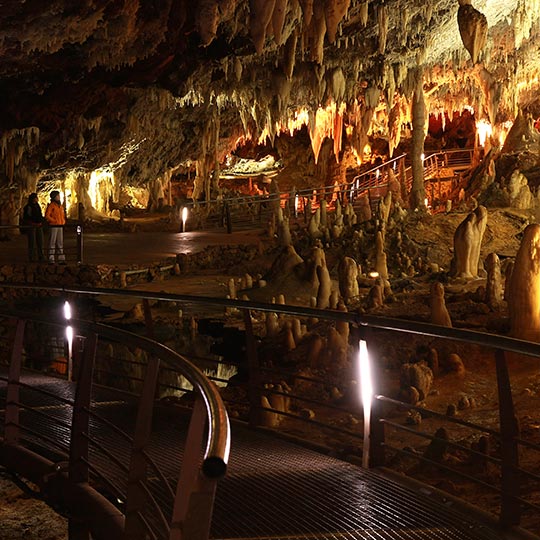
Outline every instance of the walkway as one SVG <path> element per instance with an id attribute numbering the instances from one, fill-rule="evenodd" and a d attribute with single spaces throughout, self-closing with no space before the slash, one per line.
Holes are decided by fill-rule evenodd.
<path id="1" fill-rule="evenodd" d="M 84 263 L 94 265 L 103 264 L 124 266 L 135 265 L 143 266 L 147 264 L 157 263 L 176 256 L 179 253 L 190 253 L 204 250 L 207 246 L 252 244 L 256 245 L 262 237 L 263 232 L 259 228 L 249 231 L 239 231 L 228 235 L 225 230 L 208 232 L 198 231 L 182 233 L 164 232 L 138 232 L 134 233 L 106 232 L 84 232 Z M 26 236 L 15 236 L 11 240 L 0 243 L 0 264 L 21 264 L 27 261 Z M 75 236 L 66 232 L 65 247 L 68 262 L 73 262 L 75 258 Z"/>
<path id="2" fill-rule="evenodd" d="M 232 433 L 232 449 L 227 476 L 219 483 L 215 505 L 211 537 L 222 540 L 256 539 L 275 540 L 345 540 L 388 539 L 433 540 L 500 540 L 505 537 L 471 513 L 442 500 L 425 490 L 412 489 L 377 471 L 363 469 L 258 431 L 252 431 L 240 423 L 234 423 Z M 175 407 L 163 406 L 156 409 L 149 453 L 159 464 L 168 479 L 177 478 L 188 421 Z M 118 420 L 126 431 L 130 429 L 135 413 L 135 403 L 116 391 L 94 386 L 93 409 L 112 421 Z M 21 411 L 21 425 L 25 423 L 41 435 L 58 437 L 69 445 L 69 428 L 46 422 L 31 413 Z M 25 374 L 22 381 L 66 398 L 73 398 L 74 385 L 42 375 Z M 69 422 L 70 414 L 66 407 L 44 396 L 39 397 L 28 389 L 21 388 L 21 401 L 46 410 L 65 422 Z M 91 421 L 90 438 L 98 439 L 121 461 L 128 462 L 128 451 L 123 441 L 112 433 L 105 434 L 103 428 Z M 124 489 L 125 482 L 114 464 L 94 449 L 90 457 L 110 470 L 110 478 Z M 40 453 L 52 451 L 44 442 L 30 434 L 29 439 Z M 164 493 L 155 493 L 166 516 L 170 514 L 170 502 Z M 0 383 L 0 402 L 5 403 L 5 383 Z"/>

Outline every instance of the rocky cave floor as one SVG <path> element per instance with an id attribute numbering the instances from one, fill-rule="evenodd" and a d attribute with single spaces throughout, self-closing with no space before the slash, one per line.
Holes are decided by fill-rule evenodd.
<path id="1" fill-rule="evenodd" d="M 451 409 L 457 418 L 498 429 L 498 401 L 493 352 L 479 347 L 404 335 L 396 337 L 380 331 L 374 335 L 383 392 L 394 397 L 399 395 L 401 364 L 417 360 L 426 350 L 437 349 L 439 365 L 428 395 L 418 405 L 445 414 Z M 485 286 L 485 278 L 470 280 L 449 279 L 447 273 L 452 253 L 452 234 L 467 212 L 434 215 L 421 220 L 411 220 L 407 234 L 415 239 L 429 263 L 437 263 L 422 274 L 391 279 L 393 294 L 380 309 L 368 310 L 365 303 L 368 289 L 362 287 L 359 301 L 349 306 L 350 311 L 430 322 L 429 293 L 431 282 L 436 279 L 444 282 L 446 302 L 454 327 L 506 335 L 508 331 L 506 303 L 497 311 L 492 311 L 483 301 L 481 287 Z M 15 487 L 4 472 L 0 477 L 4 512 L 11 512 L 2 522 L 13 524 L 13 531 L 3 527 L 0 538 L 7 539 L 35 537 L 55 539 L 65 538 L 65 523 L 57 515 L 35 510 L 28 513 L 28 505 L 42 505 Z M 171 277 L 165 280 L 134 285 L 133 289 L 221 297 L 227 296 L 229 278 L 239 279 L 247 273 L 265 275 L 277 253 L 277 249 L 262 258 L 235 266 L 228 271 L 207 271 Z M 509 366 L 518 421 L 524 438 L 540 445 L 540 417 L 538 413 L 538 400 L 540 396 L 540 372 L 536 359 L 511 357 Z M 495 513 L 499 510 L 496 494 L 435 466 L 419 464 L 412 458 L 396 455 L 390 458 L 389 467 L 419 479 Z M 503 261 L 516 255 L 523 229 L 537 218 L 532 213 L 511 209 L 491 209 L 481 251 L 482 261 L 489 253 L 496 252 Z M 282 431 L 328 448 L 334 455 L 353 460 L 361 455 L 358 441 L 333 434 L 287 418 L 279 425 Z M 485 460 L 472 459 L 466 452 L 447 448 L 441 462 L 454 465 L 467 474 L 473 473 L 486 482 L 497 484 L 500 480 L 499 468 Z M 125 298 L 106 297 L 100 300 L 111 310 L 106 319 L 113 324 L 142 325 L 141 321 L 133 318 L 133 302 Z M 441 421 L 394 409 L 387 411 L 392 421 L 433 435 L 441 425 Z M 389 429 L 386 441 L 393 446 L 418 454 L 426 454 L 429 441 L 405 432 Z M 361 415 L 328 413 L 314 406 L 315 418 L 353 430 L 361 430 Z M 445 424 L 450 439 L 467 447 L 478 447 L 480 434 L 454 424 Z M 178 325 L 178 307 L 159 302 L 152 307 L 156 326 Z M 520 463 L 523 468 L 540 475 L 540 461 L 538 453 L 522 451 Z M 309 298 L 296 290 L 281 290 L 289 304 L 309 305 Z M 540 488 L 528 481 L 522 485 L 529 501 L 540 505 Z M 332 278 L 340 255 L 331 248 L 325 251 Z M 307 348 L 299 346 L 291 355 L 299 365 L 306 365 Z M 528 512 L 527 527 L 540 534 L 540 517 Z M 226 326 L 242 327 L 242 319 L 237 313 L 225 317 Z M 490 455 L 498 457 L 500 448 L 496 441 L 489 439 L 487 443 Z M 263 319 L 254 329 L 260 335 L 263 348 L 270 344 L 264 337 Z M 338 376 L 353 378 L 351 360 Z M 463 367 L 457 367 L 447 360 L 452 353 L 459 355 Z M 337 399 L 343 404 L 347 399 L 345 382 Z M 236 394 L 240 389 L 224 389 L 224 395 Z M 230 409 L 231 416 L 242 416 L 243 411 Z M 265 300 L 260 290 L 251 299 Z M 155 226 L 149 221 L 141 230 Z M 194 315 L 186 309 L 183 318 Z M 262 242 L 271 241 L 261 233 Z M 33 522 L 43 515 L 43 523 Z M 284 350 L 278 346 L 276 357 Z"/>

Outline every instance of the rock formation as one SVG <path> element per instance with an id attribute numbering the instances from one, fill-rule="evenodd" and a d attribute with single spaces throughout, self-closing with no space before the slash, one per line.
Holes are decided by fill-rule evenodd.
<path id="1" fill-rule="evenodd" d="M 473 278 L 478 276 L 481 244 L 487 223 L 488 214 L 485 207 L 479 206 L 465 218 L 465 220 L 458 226 L 454 235 L 454 254 L 451 271 L 452 275 L 465 278 Z"/>

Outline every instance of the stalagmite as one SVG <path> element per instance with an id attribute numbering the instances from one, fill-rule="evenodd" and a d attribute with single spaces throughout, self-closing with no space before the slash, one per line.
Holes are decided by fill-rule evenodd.
<path id="1" fill-rule="evenodd" d="M 247 289 L 251 289 L 253 286 L 253 279 L 251 275 L 247 273 L 246 273 L 244 277 L 245 284 L 245 288 Z"/>
<path id="2" fill-rule="evenodd" d="M 358 218 L 360 221 L 360 223 L 371 220 L 372 214 L 370 203 L 367 194 L 361 196 L 358 201 L 359 205 L 359 214 Z"/>
<path id="3" fill-rule="evenodd" d="M 447 327 L 452 327 L 451 319 L 445 304 L 444 293 L 444 287 L 442 283 L 438 282 L 434 282 L 431 286 L 430 304 L 431 308 L 431 323 Z"/>
<path id="4" fill-rule="evenodd" d="M 278 234 L 280 245 L 285 247 L 292 245 L 292 240 L 289 225 L 289 217 L 284 217 L 279 224 L 278 229 Z"/>
<path id="5" fill-rule="evenodd" d="M 301 340 L 303 336 L 303 334 L 301 322 L 298 318 L 293 318 L 292 321 L 291 326 L 294 340 L 296 344 L 300 343 Z"/>
<path id="6" fill-rule="evenodd" d="M 332 290 L 329 301 L 329 308 L 332 309 L 337 309 L 339 301 L 339 292 L 336 290 Z"/>
<path id="7" fill-rule="evenodd" d="M 521 243 L 515 259 L 507 294 L 511 329 L 511 335 L 517 338 L 536 342 L 540 342 L 540 224 L 531 224 L 525 229 Z"/>
<path id="8" fill-rule="evenodd" d="M 320 229 L 320 208 L 318 208 L 315 213 L 311 217 L 308 226 L 308 233 L 312 240 L 321 238 L 324 235 Z"/>
<path id="9" fill-rule="evenodd" d="M 288 351 L 292 351 L 296 348 L 296 344 L 293 333 L 291 324 L 288 320 L 285 326 L 285 346 Z"/>
<path id="10" fill-rule="evenodd" d="M 260 414 L 261 425 L 267 427 L 274 428 L 279 425 L 279 415 L 271 411 L 266 410 L 262 410 Z M 270 403 L 266 396 L 261 396 L 261 407 L 264 409 L 269 409 L 273 408 Z"/>
<path id="11" fill-rule="evenodd" d="M 228 294 L 230 299 L 236 299 L 237 297 L 236 283 L 234 278 L 230 278 L 228 282 Z"/>
<path id="12" fill-rule="evenodd" d="M 329 363 L 329 367 L 340 367 L 345 363 L 347 356 L 347 344 L 338 331 L 333 327 L 329 327 L 327 333 L 327 352 Z"/>
<path id="13" fill-rule="evenodd" d="M 379 276 L 385 280 L 389 279 L 388 278 L 388 272 L 386 254 L 384 248 L 384 240 L 381 231 L 378 231 L 376 237 L 376 242 L 375 267 L 375 271 L 378 272 Z"/>
<path id="14" fill-rule="evenodd" d="M 265 320 L 266 332 L 266 336 L 272 338 L 276 336 L 279 332 L 279 328 L 278 317 L 275 312 L 267 312 Z"/>
<path id="15" fill-rule="evenodd" d="M 454 255 L 451 264 L 451 275 L 457 277 L 470 278 L 474 278 L 478 276 L 478 270 L 481 245 L 487 222 L 488 215 L 485 206 L 479 206 L 465 218 L 457 228 L 454 237 Z"/>
<path id="16" fill-rule="evenodd" d="M 323 340 L 319 335 L 315 335 L 311 341 L 310 344 L 307 357 L 308 364 L 311 368 L 315 368 L 319 367 L 319 361 L 321 353 L 323 349 L 324 344 Z"/>
<path id="17" fill-rule="evenodd" d="M 496 253 L 492 253 L 488 255 L 485 263 L 487 274 L 485 301 L 492 309 L 497 310 L 501 305 L 503 297 L 501 269 L 500 260 Z"/>
<path id="18" fill-rule="evenodd" d="M 505 279 L 504 294 L 503 299 L 508 302 L 509 298 L 510 285 L 512 273 L 513 273 L 514 264 L 513 260 L 506 265 L 504 273 Z"/>
<path id="19" fill-rule="evenodd" d="M 457 16 L 459 29 L 462 41 L 465 47 L 470 54 L 474 65 L 479 61 L 480 55 L 486 44 L 488 32 L 488 24 L 485 16 L 471 5 L 471 0 L 458 0 L 460 5 Z"/>
<path id="20" fill-rule="evenodd" d="M 359 296 L 358 275 L 358 266 L 355 260 L 349 257 L 344 257 L 340 262 L 338 267 L 339 289 L 342 296 L 345 302 L 348 303 Z"/>
<path id="21" fill-rule="evenodd" d="M 328 224 L 327 217 L 327 204 L 326 200 L 322 200 L 320 204 L 320 225 L 322 228 L 326 228 Z"/>
<path id="22" fill-rule="evenodd" d="M 413 179 L 413 183 L 411 193 L 411 205 L 412 209 L 416 209 L 425 208 L 424 168 L 423 163 L 425 132 L 425 114 L 426 114 L 423 89 L 423 73 L 418 69 L 416 86 L 412 100 L 412 124 L 413 128 L 411 146 L 411 155 Z"/>
<path id="23" fill-rule="evenodd" d="M 350 331 L 350 326 L 348 322 L 344 321 L 336 321 L 336 329 L 341 336 L 345 344 L 348 344 L 349 337 Z M 338 310 L 342 312 L 347 312 L 347 308 L 343 302 L 338 303 Z"/>
<path id="24" fill-rule="evenodd" d="M 368 309 L 375 309 L 383 306 L 384 301 L 383 292 L 383 288 L 380 284 L 375 284 L 370 290 L 368 294 L 367 305 Z"/>
<path id="25" fill-rule="evenodd" d="M 317 275 L 319 282 L 319 286 L 317 294 L 317 302 L 316 307 L 320 309 L 327 309 L 330 304 L 330 299 L 331 289 L 332 285 L 328 269 L 325 264 L 324 266 L 317 266 Z"/>

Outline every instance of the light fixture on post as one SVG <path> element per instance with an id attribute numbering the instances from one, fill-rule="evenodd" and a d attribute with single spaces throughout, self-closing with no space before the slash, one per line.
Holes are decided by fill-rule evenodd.
<path id="1" fill-rule="evenodd" d="M 73 352 L 73 328 L 69 324 L 66 328 L 67 352 L 67 375 L 68 381 L 71 381 L 73 377 L 72 352 Z M 72 312 L 70 303 L 67 301 L 65 301 L 64 306 L 64 316 L 66 321 L 70 321 L 72 317 Z"/>
<path id="2" fill-rule="evenodd" d="M 185 227 L 188 215 L 188 209 L 187 207 L 183 207 L 182 212 L 182 231 L 180 232 L 184 233 L 185 231 Z"/>
<path id="3" fill-rule="evenodd" d="M 373 393 L 373 387 L 371 375 L 371 369 L 366 340 L 360 339 L 359 344 L 358 360 L 359 364 L 360 390 L 360 395 L 362 403 L 364 416 L 364 435 L 363 442 L 362 465 L 365 469 L 369 467 L 370 457 L 370 434 L 371 412 Z"/>

